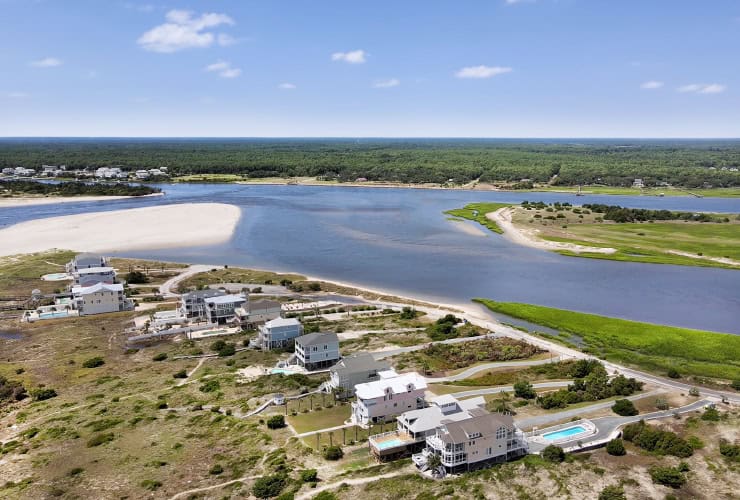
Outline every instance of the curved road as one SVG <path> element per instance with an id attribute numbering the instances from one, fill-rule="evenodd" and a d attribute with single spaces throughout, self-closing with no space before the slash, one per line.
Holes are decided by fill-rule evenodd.
<path id="1" fill-rule="evenodd" d="M 560 361 L 562 357 L 555 357 L 551 359 L 545 359 L 525 361 L 515 361 L 495 362 L 487 363 L 471 367 L 457 374 L 443 377 L 425 377 L 426 383 L 441 383 L 453 381 L 463 380 L 483 371 L 500 368 L 515 367 L 526 367 L 546 364 Z"/>

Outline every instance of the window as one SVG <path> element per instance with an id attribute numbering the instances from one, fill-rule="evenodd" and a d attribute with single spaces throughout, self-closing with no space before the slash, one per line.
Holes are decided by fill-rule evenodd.
<path id="1" fill-rule="evenodd" d="M 492 455 L 492 448 L 490 447 L 488 448 L 487 449 L 487 453 L 488 455 Z"/>
<path id="2" fill-rule="evenodd" d="M 499 427 L 496 432 L 496 439 L 502 439 L 506 437 L 507 433 L 507 431 L 505 427 Z"/>

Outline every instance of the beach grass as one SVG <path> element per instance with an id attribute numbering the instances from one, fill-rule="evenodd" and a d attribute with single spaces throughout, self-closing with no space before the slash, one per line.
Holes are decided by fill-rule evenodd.
<path id="1" fill-rule="evenodd" d="M 686 189 L 669 187 L 655 188 L 643 188 L 643 189 L 628 187 L 606 186 L 582 186 L 580 191 L 584 194 L 615 195 L 636 196 L 691 196 L 693 195 L 703 197 L 740 197 L 740 188 L 735 187 L 727 188 L 693 189 Z M 574 194 L 578 192 L 578 186 L 542 186 L 527 190 L 519 190 L 523 192 L 552 192 Z"/>
<path id="2" fill-rule="evenodd" d="M 462 208 L 448 210 L 444 212 L 445 214 L 477 222 L 492 231 L 499 234 L 503 233 L 502 229 L 493 221 L 487 218 L 486 214 L 511 205 L 504 203 L 494 203 L 482 202 L 480 203 L 471 203 Z"/>
<path id="3" fill-rule="evenodd" d="M 325 408 L 295 415 L 288 415 L 287 422 L 294 428 L 297 433 L 304 433 L 339 426 L 351 417 L 351 409 L 349 405 L 336 404 L 330 408 Z"/>
<path id="4" fill-rule="evenodd" d="M 580 336 L 585 345 L 583 350 L 613 362 L 636 367 L 663 375 L 672 368 L 677 370 L 680 374 L 728 380 L 740 379 L 740 336 L 729 334 L 638 322 L 529 304 L 495 301 L 484 299 L 473 299 L 493 311 L 544 326 Z M 564 342 L 557 336 L 548 336 L 552 341 Z"/>

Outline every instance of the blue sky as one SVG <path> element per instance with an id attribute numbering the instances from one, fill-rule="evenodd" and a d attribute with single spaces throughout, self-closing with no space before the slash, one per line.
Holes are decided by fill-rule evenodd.
<path id="1" fill-rule="evenodd" d="M 740 137 L 740 1 L 731 0 L 578 0 L 388 1 L 354 2 L 329 0 L 299 1 L 176 0 L 172 2 L 99 0 L 0 0 L 0 136 L 206 136 L 295 137 L 299 136 L 454 137 Z"/>

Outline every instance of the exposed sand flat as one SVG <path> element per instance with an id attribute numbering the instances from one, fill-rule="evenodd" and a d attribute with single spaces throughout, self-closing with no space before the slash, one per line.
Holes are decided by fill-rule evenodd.
<path id="1" fill-rule="evenodd" d="M 469 235 L 483 237 L 487 236 L 487 233 L 482 230 L 476 223 L 471 223 L 465 220 L 453 219 L 448 219 L 452 223 L 454 227 L 462 232 L 469 234 Z"/>
<path id="2" fill-rule="evenodd" d="M 133 198 L 146 198 L 152 196 L 160 196 L 164 193 L 154 193 L 149 195 L 137 196 L 70 196 L 66 197 L 62 196 L 15 197 L 9 198 L 0 198 L 0 208 L 7 208 L 61 203 L 82 202 L 105 201 Z"/>
<path id="3" fill-rule="evenodd" d="M 189 203 L 103 212 L 95 212 L 27 221 L 0 230 L 0 255 L 10 255 L 37 252 L 55 248 L 97 252 L 109 252 L 207 245 L 221 243 L 230 240 L 241 215 L 241 210 L 235 205 L 212 203 Z"/>
<path id="4" fill-rule="evenodd" d="M 593 247 L 561 242 L 555 242 L 540 239 L 537 235 L 537 230 L 522 229 L 515 226 L 512 221 L 512 211 L 510 207 L 505 207 L 491 213 L 485 214 L 487 218 L 494 221 L 502 229 L 504 237 L 515 243 L 534 248 L 553 251 L 566 250 L 578 253 L 594 253 L 611 254 L 616 252 L 616 249 L 612 248 Z"/>

